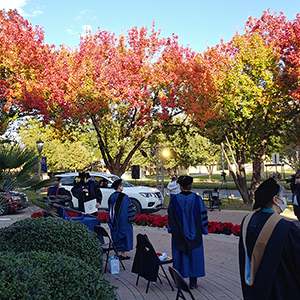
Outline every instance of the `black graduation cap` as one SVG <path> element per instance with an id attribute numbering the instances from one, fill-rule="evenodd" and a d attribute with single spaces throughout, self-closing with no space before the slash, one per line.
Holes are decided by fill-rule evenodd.
<path id="1" fill-rule="evenodd" d="M 119 180 L 115 180 L 112 184 L 111 187 L 115 189 L 116 191 L 122 182 L 122 179 L 117 179 Z"/>
<path id="2" fill-rule="evenodd" d="M 255 192 L 255 202 L 253 208 L 253 209 L 257 209 L 258 208 L 263 207 L 272 200 L 274 196 L 276 196 L 279 190 L 279 186 L 273 178 L 269 178 L 261 184 Z"/>
<path id="3" fill-rule="evenodd" d="M 193 182 L 193 177 L 185 175 L 184 176 L 180 176 L 177 181 L 178 184 L 182 186 L 186 186 L 192 184 Z"/>

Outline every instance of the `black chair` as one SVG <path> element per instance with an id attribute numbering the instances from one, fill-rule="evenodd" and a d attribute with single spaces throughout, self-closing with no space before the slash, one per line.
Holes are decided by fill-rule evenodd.
<path id="1" fill-rule="evenodd" d="M 174 289 L 163 267 L 163 265 L 172 263 L 173 262 L 172 258 L 168 258 L 162 261 L 158 257 L 155 251 L 153 246 L 148 238 L 146 234 L 137 234 L 137 240 L 136 251 L 134 259 L 132 268 L 132 272 L 138 274 L 136 285 L 138 285 L 139 278 L 140 276 L 148 280 L 146 291 L 147 294 L 148 292 L 150 282 L 156 282 L 157 277 L 162 285 L 162 282 L 158 275 L 162 276 L 166 278 L 172 290 Z M 158 273 L 160 267 L 163 272 L 163 274 Z"/>
<path id="2" fill-rule="evenodd" d="M 104 228 L 99 225 L 96 225 L 94 228 L 95 231 L 98 236 L 99 240 L 101 241 L 102 245 L 103 255 L 105 252 L 106 256 L 106 261 L 104 273 L 106 272 L 108 263 L 109 254 L 112 249 L 115 253 L 115 255 L 119 257 L 119 255 L 117 251 L 118 248 L 122 248 L 123 246 L 124 245 L 115 246 L 111 238 L 108 233 Z M 101 238 L 100 239 L 101 235 L 104 239 L 104 237 L 108 238 L 108 243 L 102 243 Z M 123 264 L 122 260 L 119 259 L 120 262 L 124 270 L 125 270 L 124 264 Z"/>
<path id="3" fill-rule="evenodd" d="M 179 297 L 185 300 L 187 300 L 186 299 L 182 291 L 189 293 L 189 294 L 193 300 L 195 300 L 195 299 L 188 285 L 184 279 L 178 271 L 174 268 L 169 266 L 169 271 L 173 279 L 178 290 L 176 298 L 176 300 L 180 299 L 179 298 Z"/>

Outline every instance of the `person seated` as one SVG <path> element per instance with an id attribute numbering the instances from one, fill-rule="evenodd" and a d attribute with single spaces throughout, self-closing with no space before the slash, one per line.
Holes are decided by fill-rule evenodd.
<path id="1" fill-rule="evenodd" d="M 72 199 L 71 194 L 69 191 L 64 188 L 60 187 L 59 187 L 61 183 L 61 177 L 55 177 L 54 180 L 54 185 L 48 188 L 47 191 L 47 196 L 70 196 L 63 199 L 68 199 L 69 202 Z"/>
<path id="2" fill-rule="evenodd" d="M 59 187 L 61 183 L 61 177 L 55 177 L 53 178 L 54 182 L 54 185 L 48 188 L 47 191 L 47 196 L 53 196 L 55 197 L 54 201 L 51 201 L 51 203 L 54 202 L 60 205 L 65 206 L 70 206 L 70 202 L 72 201 L 72 196 L 70 192 L 64 188 L 60 187 Z M 57 213 L 60 216 L 62 216 L 62 212 L 60 208 L 59 210 L 58 208 Z"/>

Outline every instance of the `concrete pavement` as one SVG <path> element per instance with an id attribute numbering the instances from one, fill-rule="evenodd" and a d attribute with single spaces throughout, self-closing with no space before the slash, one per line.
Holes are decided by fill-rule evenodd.
<path id="1" fill-rule="evenodd" d="M 236 299 L 242 299 L 242 294 L 240 285 L 238 261 L 238 237 L 214 234 L 210 234 L 204 237 L 204 250 L 205 256 L 206 276 L 198 279 L 199 287 L 192 292 L 196 299 L 223 300 Z M 171 256 L 171 236 L 165 228 L 159 228 L 138 226 L 134 226 L 134 249 L 127 254 L 132 258 L 123 262 L 127 270 L 120 269 L 120 273 L 116 275 L 112 275 L 108 272 L 104 275 L 117 289 L 118 300 L 129 300 L 133 299 L 138 300 L 175 299 L 176 295 L 176 291 L 172 291 L 166 279 L 162 279 L 163 284 L 158 283 L 151 283 L 147 294 L 145 293 L 147 284 L 146 279 L 140 278 L 138 286 L 136 286 L 137 275 L 131 272 L 132 264 L 135 251 L 136 236 L 138 233 L 147 234 L 154 247 L 157 252 L 165 252 Z M 208 213 L 209 221 L 231 222 L 234 224 L 240 224 L 244 216 L 250 212 L 246 211 L 238 211 L 216 210 Z M 32 212 L 40 210 L 31 207 L 10 215 L 0 217 L 0 227 L 8 226 L 19 219 L 23 219 L 30 216 Z M 292 212 L 285 212 L 284 217 L 300 225 L 296 219 Z M 167 213 L 163 210 L 156 214 L 164 214 Z M 107 223 L 102 225 L 108 230 Z M 168 276 L 168 266 L 165 266 Z"/>

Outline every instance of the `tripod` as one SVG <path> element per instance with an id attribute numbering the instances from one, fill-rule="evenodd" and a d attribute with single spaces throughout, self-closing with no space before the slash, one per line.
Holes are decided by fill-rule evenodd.
<path id="1" fill-rule="evenodd" d="M 220 195 L 222 190 L 225 191 L 225 196 L 228 200 L 231 199 L 232 201 L 233 206 L 235 207 L 234 199 L 230 197 L 231 193 L 231 192 L 227 184 L 226 179 L 226 173 L 224 172 L 221 173 L 222 179 L 222 181 L 220 189 Z"/>

